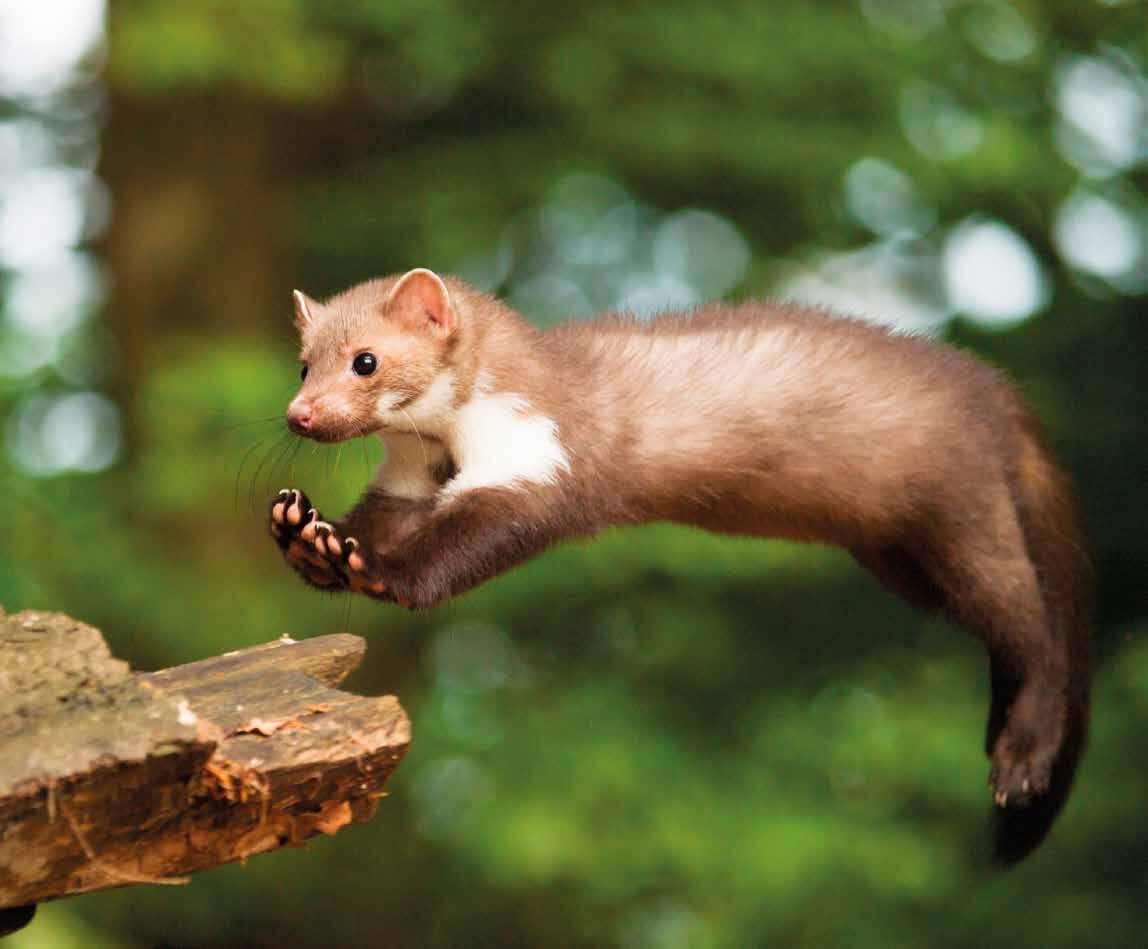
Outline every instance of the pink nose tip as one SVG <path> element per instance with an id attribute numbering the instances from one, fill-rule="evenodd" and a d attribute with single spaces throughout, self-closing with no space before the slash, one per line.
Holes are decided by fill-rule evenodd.
<path id="1" fill-rule="evenodd" d="M 313 423 L 313 418 L 310 406 L 293 406 L 288 409 L 287 416 L 287 423 L 289 428 L 298 433 L 303 434 L 311 430 Z"/>

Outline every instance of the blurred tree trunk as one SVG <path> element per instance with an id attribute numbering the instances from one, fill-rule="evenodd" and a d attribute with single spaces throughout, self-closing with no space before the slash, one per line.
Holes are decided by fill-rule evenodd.
<path id="1" fill-rule="evenodd" d="M 111 91 L 99 174 L 110 190 L 114 220 L 101 247 L 111 278 L 111 295 L 106 320 L 122 352 L 121 385 L 129 389 L 151 359 L 179 358 L 169 341 L 175 333 L 211 334 L 238 328 L 288 332 L 291 245 L 283 156 L 289 145 L 277 139 L 279 124 L 266 104 L 226 94 L 179 100 L 138 100 Z"/>

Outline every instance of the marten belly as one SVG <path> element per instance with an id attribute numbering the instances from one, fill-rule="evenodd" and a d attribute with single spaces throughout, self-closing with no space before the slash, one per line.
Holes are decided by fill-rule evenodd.
<path id="1" fill-rule="evenodd" d="M 658 517 L 721 533 L 833 544 L 848 547 L 892 545 L 909 533 L 927 533 L 934 512 L 960 502 L 954 495 L 965 496 L 957 465 L 947 471 L 928 458 L 918 466 L 880 457 L 879 453 L 867 464 L 826 454 L 825 458 L 791 458 L 781 463 L 706 472 L 698 469 L 677 484 L 678 489 L 660 496 Z M 984 480 L 983 472 L 974 479 L 977 484 Z"/>

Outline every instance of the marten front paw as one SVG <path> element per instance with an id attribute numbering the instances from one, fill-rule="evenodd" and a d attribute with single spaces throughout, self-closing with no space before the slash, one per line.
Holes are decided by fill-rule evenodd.
<path id="1" fill-rule="evenodd" d="M 288 564 L 306 581 L 312 585 L 325 590 L 347 589 L 347 582 L 339 564 L 334 562 L 325 553 L 320 554 L 314 545 L 315 525 L 319 518 L 317 510 L 312 507 L 306 494 L 294 489 L 284 489 L 272 502 L 270 516 L 270 531 Z"/>
<path id="2" fill-rule="evenodd" d="M 271 532 L 289 565 L 309 583 L 325 590 L 347 589 L 376 597 L 386 596 L 386 585 L 372 575 L 371 565 L 366 551 L 355 537 L 344 537 L 334 525 L 324 520 L 302 492 L 295 489 L 284 489 L 273 502 L 271 509 Z"/>

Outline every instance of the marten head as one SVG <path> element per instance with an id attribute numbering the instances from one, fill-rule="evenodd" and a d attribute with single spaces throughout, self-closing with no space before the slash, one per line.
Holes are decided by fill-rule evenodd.
<path id="1" fill-rule="evenodd" d="M 436 430 L 454 407 L 454 395 L 449 364 L 458 333 L 458 311 L 445 282 L 429 269 L 415 269 L 401 276 L 367 281 L 321 304 L 299 291 L 294 292 L 296 322 L 301 338 L 302 386 L 285 413 L 288 426 L 297 434 L 323 442 L 335 442 L 380 431 Z"/>

